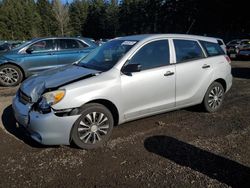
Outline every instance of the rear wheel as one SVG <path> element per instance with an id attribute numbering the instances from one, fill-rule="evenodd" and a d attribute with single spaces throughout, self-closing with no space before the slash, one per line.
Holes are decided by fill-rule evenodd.
<path id="1" fill-rule="evenodd" d="M 203 103 L 204 107 L 207 112 L 214 112 L 220 109 L 223 101 L 224 99 L 224 92 L 225 92 L 223 87 L 220 83 L 216 82 L 215 82 L 211 84 L 206 93 L 204 98 Z"/>
<path id="2" fill-rule="evenodd" d="M 85 105 L 80 117 L 79 118 L 75 123 L 72 130 L 72 134 L 71 136 L 74 143 L 79 147 L 85 149 L 91 149 L 96 148 L 101 146 L 107 141 L 111 134 L 113 128 L 114 122 L 113 117 L 110 111 L 104 106 L 100 104 L 94 103 L 90 104 Z"/>
<path id="3" fill-rule="evenodd" d="M 23 77 L 22 71 L 16 66 L 11 64 L 8 64 L 0 66 L 0 85 L 8 87 L 12 86 L 16 86 L 17 85 L 22 81 Z"/>

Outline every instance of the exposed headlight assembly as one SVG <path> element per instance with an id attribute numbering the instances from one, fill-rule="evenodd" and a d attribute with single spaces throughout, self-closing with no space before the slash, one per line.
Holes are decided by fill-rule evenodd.
<path id="1" fill-rule="evenodd" d="M 56 104 L 62 100 L 65 95 L 65 90 L 58 90 L 49 92 L 43 94 L 40 101 L 38 105 L 40 110 L 41 109 L 44 112 L 49 112 L 51 106 Z"/>

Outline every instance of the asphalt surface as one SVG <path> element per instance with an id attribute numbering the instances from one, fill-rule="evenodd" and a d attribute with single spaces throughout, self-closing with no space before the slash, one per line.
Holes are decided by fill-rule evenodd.
<path id="1" fill-rule="evenodd" d="M 12 113 L 11 100 L 17 89 L 0 87 L 0 138 L 1 142 L 0 149 L 0 187 L 102 187 L 241 187 L 250 187 L 250 62 L 232 62 L 232 72 L 234 76 L 233 86 L 227 94 L 222 108 L 219 112 L 210 114 L 203 112 L 200 108 L 195 107 L 174 111 L 116 126 L 110 140 L 103 148 L 87 151 L 79 149 L 73 146 L 43 146 L 33 141 L 25 135 L 23 129 L 17 126 Z"/>

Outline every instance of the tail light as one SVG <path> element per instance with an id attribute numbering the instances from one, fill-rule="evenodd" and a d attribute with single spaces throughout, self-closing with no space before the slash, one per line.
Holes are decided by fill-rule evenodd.
<path id="1" fill-rule="evenodd" d="M 231 63 L 231 59 L 227 56 L 229 55 L 225 55 L 225 59 L 226 59 L 228 63 Z"/>

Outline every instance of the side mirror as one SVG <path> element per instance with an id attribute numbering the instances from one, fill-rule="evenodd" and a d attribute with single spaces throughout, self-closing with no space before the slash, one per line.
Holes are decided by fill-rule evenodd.
<path id="1" fill-rule="evenodd" d="M 131 75 L 131 73 L 136 72 L 140 72 L 141 70 L 141 65 L 139 64 L 129 64 L 127 65 L 122 68 L 122 72 L 127 75 Z"/>
<path id="2" fill-rule="evenodd" d="M 30 54 L 35 50 L 32 48 L 28 48 L 27 50 L 26 48 L 26 53 Z"/>

